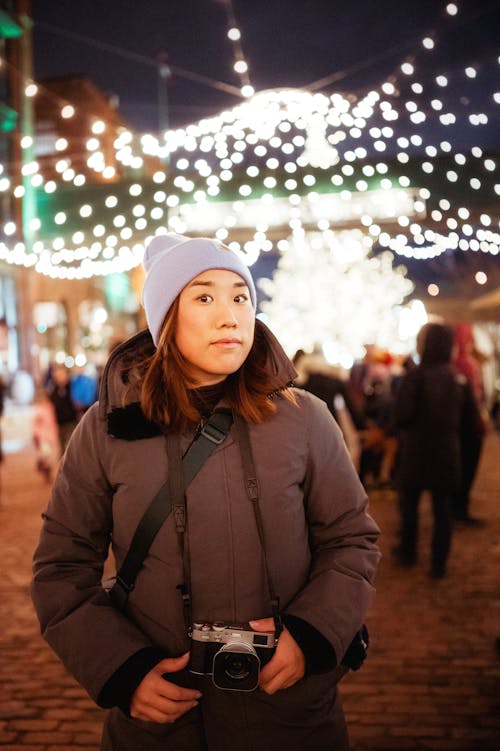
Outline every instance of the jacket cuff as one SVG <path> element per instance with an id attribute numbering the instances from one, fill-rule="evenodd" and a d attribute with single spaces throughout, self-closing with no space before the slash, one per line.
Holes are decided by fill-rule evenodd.
<path id="1" fill-rule="evenodd" d="M 282 617 L 283 622 L 302 651 L 304 655 L 306 663 L 306 674 L 314 674 L 328 671 L 337 666 L 337 659 L 334 649 L 328 640 L 315 628 L 309 623 L 297 616 L 284 613 Z"/>
<path id="2" fill-rule="evenodd" d="M 148 672 L 163 659 L 168 656 L 163 650 L 155 647 L 147 647 L 140 650 L 127 659 L 115 672 L 107 682 L 99 694 L 97 701 L 98 705 L 104 708 L 119 707 L 125 714 L 129 713 L 132 696 L 136 689 Z"/>

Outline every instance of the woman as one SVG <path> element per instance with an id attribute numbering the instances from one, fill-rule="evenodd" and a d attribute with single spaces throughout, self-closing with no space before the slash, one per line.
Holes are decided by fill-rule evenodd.
<path id="1" fill-rule="evenodd" d="M 143 300 L 149 329 L 114 350 L 103 375 L 99 402 L 88 410 L 71 439 L 50 500 L 34 562 L 33 597 L 45 637 L 75 677 L 101 706 L 112 708 L 104 727 L 102 749 L 158 749 L 227 751 L 274 748 L 281 741 L 289 749 L 348 749 L 347 734 L 335 684 L 343 672 L 339 664 L 362 621 L 373 594 L 372 582 L 379 557 L 376 541 L 379 530 L 366 511 L 367 501 L 337 427 L 326 406 L 309 393 L 290 388 L 295 371 L 271 333 L 255 318 L 256 292 L 248 269 L 233 252 L 216 241 L 168 234 L 154 238 L 146 250 Z M 187 519 L 183 528 L 176 513 L 169 516 L 153 541 L 123 612 L 113 606 L 100 583 L 110 540 L 118 568 L 122 564 L 138 522 L 165 479 L 178 477 L 178 462 L 214 409 L 231 408 L 235 424 L 185 489 Z M 194 622 L 246 623 L 263 638 L 283 621 L 284 625 L 271 659 L 261 666 L 258 689 L 245 692 L 215 687 L 210 675 L 194 675 L 187 667 L 192 644 L 183 614 L 186 590 L 190 596 L 189 618 Z M 256 471 L 262 535 L 245 486 L 245 453 L 240 438 L 247 430 Z M 273 616 L 269 578 L 280 603 L 280 614 Z"/>

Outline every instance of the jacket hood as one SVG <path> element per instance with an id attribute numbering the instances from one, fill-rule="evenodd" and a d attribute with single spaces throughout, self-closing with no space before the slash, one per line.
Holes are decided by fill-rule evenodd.
<path id="1" fill-rule="evenodd" d="M 453 331 L 450 326 L 439 324 L 431 323 L 425 325 L 421 331 L 423 338 L 423 345 L 421 355 L 421 365 L 440 365 L 450 363 L 452 354 L 454 338 Z"/>
<path id="2" fill-rule="evenodd" d="M 102 419 L 106 419 L 111 412 L 135 405 L 140 401 L 139 387 L 130 388 L 127 383 L 126 370 L 134 360 L 142 356 L 147 357 L 154 353 L 155 347 L 150 332 L 146 329 L 138 333 L 118 346 L 110 355 L 102 375 L 99 398 L 99 414 Z M 257 318 L 255 324 L 255 338 L 262 340 L 267 351 L 267 366 L 272 374 L 270 395 L 279 391 L 290 385 L 297 376 L 297 372 L 278 341 L 270 329 Z"/>

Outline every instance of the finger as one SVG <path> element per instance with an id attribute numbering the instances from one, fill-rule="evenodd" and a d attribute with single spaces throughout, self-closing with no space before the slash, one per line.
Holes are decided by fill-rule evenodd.
<path id="1" fill-rule="evenodd" d="M 249 625 L 253 630 L 262 632 L 264 631 L 271 632 L 275 632 L 275 626 L 273 618 L 265 618 L 261 619 L 249 621 Z"/>
<path id="2" fill-rule="evenodd" d="M 163 673 L 168 672 L 176 672 L 181 670 L 186 667 L 189 661 L 190 652 L 187 652 L 179 657 L 173 658 L 166 658 L 160 662 L 157 666 L 158 671 Z"/>
<path id="3" fill-rule="evenodd" d="M 201 692 L 196 689 L 192 689 L 179 686 L 167 680 L 162 679 L 162 682 L 159 686 L 158 693 L 163 697 L 169 700 L 177 702 L 184 701 L 189 701 L 198 699 L 202 696 Z"/>
<path id="4" fill-rule="evenodd" d="M 185 701 L 181 702 L 175 702 L 167 709 L 164 712 L 169 721 L 174 721 L 198 705 L 198 701 Z"/>
<path id="5" fill-rule="evenodd" d="M 288 671 L 283 670 L 278 673 L 274 675 L 269 679 L 265 680 L 260 684 L 260 688 L 266 693 L 270 695 L 274 694 L 279 690 L 285 688 L 285 684 L 291 685 L 295 682 L 287 672 Z M 290 684 L 289 681 L 293 681 Z"/>
<path id="6" fill-rule="evenodd" d="M 150 710 L 158 711 L 167 716 L 176 715 L 185 711 L 198 703 L 197 699 L 182 700 L 176 701 L 157 694 L 150 694 L 149 696 L 140 698 L 132 702 L 131 707 L 135 712 L 147 712 Z"/>
<path id="7" fill-rule="evenodd" d="M 259 681 L 259 686 L 268 693 L 273 693 L 277 690 L 290 687 L 303 677 L 304 671 L 301 666 L 295 661 L 290 661 L 283 658 L 283 656 L 276 653 L 270 661 L 261 671 Z"/>
<path id="8" fill-rule="evenodd" d="M 181 706 L 185 702 L 195 702 L 201 697 L 201 693 L 194 689 L 185 689 L 166 682 L 165 680 L 158 678 L 157 680 L 149 681 L 145 686 L 144 684 L 134 693 L 131 703 L 131 708 L 136 712 L 141 712 L 151 707 L 164 713 L 168 713 L 175 710 L 176 706 Z"/>
<path id="9" fill-rule="evenodd" d="M 302 672 L 285 667 L 285 668 L 271 678 L 265 679 L 259 687 L 268 694 L 272 694 L 279 690 L 287 689 L 296 684 L 303 676 Z"/>
<path id="10" fill-rule="evenodd" d="M 260 683 L 268 684 L 272 680 L 285 669 L 285 664 L 278 659 L 274 656 L 264 667 L 260 672 Z"/>

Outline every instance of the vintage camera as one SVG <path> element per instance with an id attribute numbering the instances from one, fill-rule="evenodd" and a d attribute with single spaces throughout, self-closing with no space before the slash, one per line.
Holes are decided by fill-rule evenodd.
<path id="1" fill-rule="evenodd" d="M 271 658 L 275 651 L 276 641 L 274 632 L 255 632 L 246 624 L 230 624 L 222 622 L 205 623 L 195 622 L 192 626 L 189 634 L 192 640 L 189 667 L 190 672 L 200 675 L 212 675 L 213 682 L 219 689 L 253 692 L 258 686 L 260 670 Z"/>

